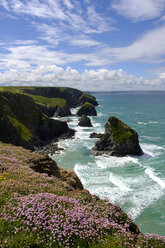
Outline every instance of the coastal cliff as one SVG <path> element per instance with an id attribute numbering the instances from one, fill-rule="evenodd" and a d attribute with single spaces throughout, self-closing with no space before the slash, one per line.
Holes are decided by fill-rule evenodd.
<path id="1" fill-rule="evenodd" d="M 45 248 L 49 247 L 56 248 L 78 248 L 90 247 L 93 248 L 103 248 L 112 247 L 116 248 L 141 247 L 146 247 L 163 248 L 165 245 L 165 240 L 162 236 L 141 233 L 139 228 L 123 210 L 117 205 L 111 203 L 107 200 L 103 200 L 84 189 L 82 184 L 75 172 L 71 170 L 60 168 L 49 156 L 38 154 L 18 146 L 18 145 L 32 149 L 36 146 L 44 145 L 58 138 L 69 137 L 73 135 L 74 131 L 68 128 L 67 123 L 51 119 L 41 111 L 39 105 L 48 110 L 51 108 L 53 116 L 54 110 L 52 106 L 54 103 L 54 99 L 58 100 L 58 106 L 63 106 L 67 99 L 44 96 L 17 92 L 7 92 L 1 88 L 0 97 L 0 140 L 4 142 L 15 144 L 16 146 L 0 142 L 0 247 L 5 248 Z M 77 104 L 81 105 L 85 97 L 82 93 Z M 15 91 L 20 91 L 20 88 L 14 88 Z M 67 106 L 71 107 L 71 103 Z"/>
<path id="2" fill-rule="evenodd" d="M 87 93 L 73 88 L 63 87 L 0 87 L 0 91 L 4 92 L 5 91 L 15 93 L 25 94 L 33 98 L 33 99 L 37 105 L 40 110 L 49 117 L 58 116 L 62 117 L 71 115 L 71 113 L 70 108 L 77 107 L 82 105 L 86 102 L 88 102 L 94 105 L 95 106 L 99 105 L 98 104 L 95 97 Z"/>
<path id="3" fill-rule="evenodd" d="M 67 123 L 61 121 L 50 119 L 40 111 L 36 104 L 32 98 L 26 95 L 22 94 L 7 92 L 0 92 L 0 140 L 7 143 L 13 143 L 11 144 L 22 146 L 33 150 L 35 146 L 42 146 L 54 139 L 56 139 L 64 135 L 68 137 L 73 135 L 74 131 L 69 129 Z"/>
<path id="4" fill-rule="evenodd" d="M 43 155 L 35 154 L 28 150 L 8 144 L 0 143 L 0 246 L 3 248 L 11 248 L 15 247 L 20 248 L 27 248 L 32 247 L 43 248 L 50 247 L 54 248 L 89 247 L 104 248 L 108 247 L 121 248 L 136 247 L 134 248 L 145 247 L 163 248 L 165 244 L 163 237 L 141 233 L 138 227 L 130 218 L 127 214 L 123 212 L 119 206 L 111 204 L 109 201 L 100 199 L 96 196 L 83 189 L 81 182 L 73 171 L 59 168 L 56 163 L 47 156 Z"/>

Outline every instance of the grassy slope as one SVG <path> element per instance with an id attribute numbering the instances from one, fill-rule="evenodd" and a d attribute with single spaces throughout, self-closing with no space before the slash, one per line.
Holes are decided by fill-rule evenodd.
<path id="1" fill-rule="evenodd" d="M 142 234 L 133 234 L 127 229 L 130 222 L 129 217 L 121 211 L 119 207 L 111 204 L 106 201 L 100 200 L 83 190 L 67 191 L 62 181 L 56 178 L 35 172 L 30 168 L 30 161 L 34 158 L 40 160 L 43 155 L 33 154 L 29 151 L 22 148 L 0 143 L 0 246 L 3 248 L 22 248 L 35 247 L 40 248 L 53 247 L 57 248 L 64 247 L 78 247 L 105 248 L 148 247 L 163 248 L 165 244 L 156 237 L 149 237 Z M 70 240 L 66 239 L 70 236 Z M 110 228 L 108 223 L 111 223 Z"/>
<path id="2" fill-rule="evenodd" d="M 53 107 L 58 106 L 60 108 L 64 107 L 66 104 L 66 100 L 59 98 L 50 98 L 42 96 L 29 94 L 23 92 L 23 89 L 33 89 L 33 87 L 0 87 L 0 91 L 9 91 L 13 93 L 17 93 L 24 94 L 28 95 L 33 98 L 34 101 L 38 104 L 42 105 L 46 105 L 48 107 Z M 66 88 L 61 88 L 61 92 L 62 91 Z"/>

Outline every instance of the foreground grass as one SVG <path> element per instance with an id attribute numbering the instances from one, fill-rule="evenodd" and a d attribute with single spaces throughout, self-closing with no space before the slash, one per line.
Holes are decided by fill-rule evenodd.
<path id="1" fill-rule="evenodd" d="M 161 248 L 165 247 L 165 242 L 164 238 L 157 235 L 151 235 L 139 233 L 137 226 L 133 224 L 130 218 L 121 210 L 119 206 L 111 204 L 110 202 L 101 200 L 85 191 L 76 190 L 68 191 L 62 180 L 53 176 L 51 177 L 46 174 L 38 173 L 31 169 L 31 162 L 33 157 L 40 159 L 42 155 L 33 154 L 29 151 L 22 148 L 0 143 L 0 246 L 3 248 L 40 248 L 53 247 L 58 248 L 62 247 L 85 248 L 100 248 L 141 247 L 150 247 Z"/>

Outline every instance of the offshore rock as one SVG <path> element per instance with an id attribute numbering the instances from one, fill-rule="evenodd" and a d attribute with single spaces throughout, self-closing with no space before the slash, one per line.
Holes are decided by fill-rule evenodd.
<path id="1" fill-rule="evenodd" d="M 113 116 L 108 119 L 108 121 L 105 125 L 105 131 L 104 135 L 100 139 L 100 140 L 96 142 L 95 147 L 92 149 L 95 151 L 95 155 L 107 154 L 107 155 L 120 157 L 128 155 L 138 155 L 138 156 L 143 154 L 143 152 L 139 144 L 137 132 L 120 120 Z"/>
<path id="2" fill-rule="evenodd" d="M 91 121 L 90 118 L 85 115 L 83 115 L 79 118 L 78 122 L 79 120 L 78 124 L 79 126 L 86 127 L 92 127 Z"/>
<path id="3" fill-rule="evenodd" d="M 91 116 L 97 116 L 97 113 L 94 105 L 88 102 L 85 102 L 80 108 L 77 112 L 77 114 L 75 115 L 80 116 L 84 115 Z"/>

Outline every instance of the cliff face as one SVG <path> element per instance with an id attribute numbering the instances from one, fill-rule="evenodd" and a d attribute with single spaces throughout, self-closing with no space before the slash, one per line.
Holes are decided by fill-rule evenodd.
<path id="1" fill-rule="evenodd" d="M 68 134 L 68 135 L 72 133 L 68 127 L 66 122 L 59 121 L 51 119 L 47 119 L 49 118 L 41 112 L 32 98 L 26 95 L 8 92 L 0 92 L 0 140 L 4 142 L 11 143 L 15 145 L 19 145 L 27 148 L 34 149 L 34 146 L 47 144 L 46 143 L 51 140 L 60 137 L 61 135 Z"/>
<path id="2" fill-rule="evenodd" d="M 0 142 L 0 236 L 0 247 L 5 248 L 27 248 L 31 247 L 44 248 L 50 247 L 54 248 L 67 247 L 96 247 L 103 248 L 107 247 L 120 248 L 126 248 L 131 247 L 138 248 L 142 247 L 165 248 L 165 238 L 157 235 L 152 235 L 140 233 L 138 226 L 134 224 L 128 215 L 122 211 L 118 205 L 114 205 L 106 200 L 102 200 L 85 190 L 77 176 L 73 171 L 66 169 L 59 168 L 54 160 L 53 162 L 48 156 L 35 154 L 21 147 L 16 147 L 12 145 L 6 144 Z"/>
<path id="3" fill-rule="evenodd" d="M 76 89 L 63 87 L 36 87 L 32 88 L 24 88 L 23 91 L 29 94 L 36 95 L 38 95 L 50 98 L 61 98 L 66 100 L 68 106 L 71 107 L 76 107 L 83 104 L 83 103 L 88 102 L 92 103 L 93 105 L 97 106 L 98 104 L 95 97 L 87 93 L 80 91 Z"/>
<path id="4" fill-rule="evenodd" d="M 3 92 L 8 92 L 24 94 L 31 96 L 37 105 L 40 110 L 49 117 L 57 116 L 62 117 L 71 115 L 71 113 L 70 108 L 74 107 L 78 107 L 86 102 L 92 103 L 93 105 L 97 106 L 98 104 L 95 97 L 87 93 L 80 91 L 76 89 L 65 87 L 0 87 L 0 91 Z"/>

